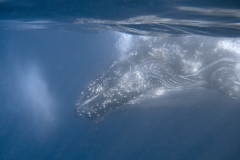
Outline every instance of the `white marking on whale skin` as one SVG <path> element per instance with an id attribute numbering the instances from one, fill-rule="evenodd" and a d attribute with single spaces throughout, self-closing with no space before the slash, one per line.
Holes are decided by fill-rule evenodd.
<path id="1" fill-rule="evenodd" d="M 99 95 L 95 95 L 95 96 L 91 98 L 86 100 L 86 101 L 82 103 L 82 105 L 86 105 L 97 97 Z"/>
<path id="2" fill-rule="evenodd" d="M 102 120 L 107 116 L 114 113 L 123 111 L 132 107 L 142 107 L 146 108 L 150 107 L 179 106 L 198 106 L 201 100 L 204 100 L 219 91 L 235 99 L 240 99 L 240 57 L 236 49 L 240 44 L 239 40 L 229 40 L 195 36 L 190 37 L 172 38 L 150 37 L 146 38 L 139 36 L 131 36 L 131 44 L 127 50 L 122 49 L 120 58 L 114 62 L 106 71 L 95 80 L 90 83 L 82 93 L 80 98 L 77 102 L 77 110 L 79 115 L 86 117 L 94 121 L 98 122 Z M 228 46 L 235 46 L 232 49 Z"/>

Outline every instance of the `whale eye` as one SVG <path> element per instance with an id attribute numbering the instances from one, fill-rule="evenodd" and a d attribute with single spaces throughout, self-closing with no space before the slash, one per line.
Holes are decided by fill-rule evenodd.
<path id="1" fill-rule="evenodd" d="M 238 70 L 235 69 L 230 67 L 222 67 L 215 71 L 212 78 L 212 83 L 217 87 L 223 92 L 227 94 L 231 97 L 235 99 L 239 99 L 240 97 L 240 83 L 239 74 Z"/>

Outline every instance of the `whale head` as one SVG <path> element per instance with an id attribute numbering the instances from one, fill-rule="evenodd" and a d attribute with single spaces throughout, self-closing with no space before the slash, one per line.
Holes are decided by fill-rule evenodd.
<path id="1" fill-rule="evenodd" d="M 193 55 L 192 47 L 187 52 L 185 44 L 186 40 L 183 37 L 181 43 L 178 41 L 166 47 L 162 46 L 152 47 L 158 43 L 162 43 L 162 39 L 158 40 L 154 39 L 149 39 L 136 49 L 128 53 L 128 55 L 115 61 L 99 76 L 90 82 L 81 93 L 76 103 L 76 109 L 79 116 L 88 118 L 96 122 L 100 122 L 107 116 L 115 113 L 122 112 L 132 107 L 157 107 L 169 105 L 178 105 L 183 102 L 196 102 L 202 97 L 206 99 L 206 96 L 213 92 L 209 90 L 219 90 L 224 93 L 235 99 L 240 99 L 240 64 L 240 57 L 219 48 L 219 55 L 214 52 L 218 46 L 206 47 L 207 52 L 200 54 L 198 50 L 202 44 L 195 45 L 196 40 L 192 41 L 188 39 L 188 44 L 197 48 Z M 149 41 L 152 43 L 150 46 Z"/>

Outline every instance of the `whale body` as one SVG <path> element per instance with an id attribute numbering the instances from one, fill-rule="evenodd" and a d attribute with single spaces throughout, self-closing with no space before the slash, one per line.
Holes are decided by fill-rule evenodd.
<path id="1" fill-rule="evenodd" d="M 126 110 L 133 107 L 157 108 L 157 107 L 186 105 L 195 105 L 191 102 L 198 103 L 202 103 L 198 100 L 204 100 L 216 91 L 231 97 L 236 100 L 240 98 L 240 54 L 238 49 L 240 42 L 226 39 L 193 36 L 174 38 L 170 38 L 131 36 L 128 42 L 132 44 L 122 44 L 123 49 L 118 59 L 113 62 L 100 76 L 90 82 L 81 93 L 76 103 L 77 115 L 88 118 L 96 122 L 99 122 L 109 115 Z M 123 47 L 128 45 L 127 49 Z"/>

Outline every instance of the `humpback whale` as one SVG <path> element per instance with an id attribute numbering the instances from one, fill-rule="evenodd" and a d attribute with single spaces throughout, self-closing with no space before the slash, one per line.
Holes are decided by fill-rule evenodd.
<path id="1" fill-rule="evenodd" d="M 240 98 L 240 41 L 234 40 L 196 36 L 178 37 L 171 38 L 134 36 L 130 36 L 130 40 L 127 40 L 128 44 L 120 44 L 123 49 L 120 53 L 119 58 L 112 63 L 100 76 L 90 82 L 81 93 L 76 103 L 76 109 L 79 116 L 88 118 L 96 122 L 102 121 L 105 117 L 114 113 L 121 112 L 133 107 L 158 107 L 178 105 L 182 103 L 192 105 L 190 102 L 198 103 L 197 100 L 204 99 L 215 92 L 219 92 L 236 100 Z"/>

